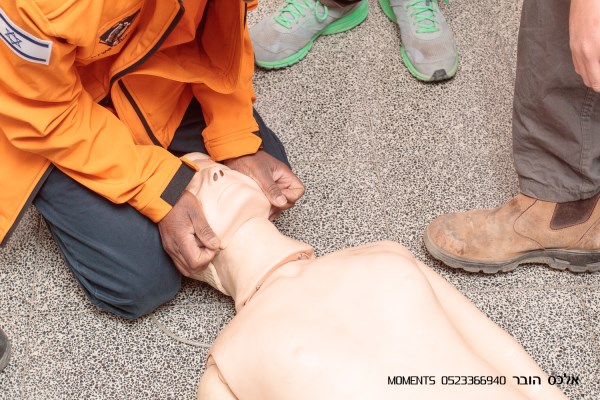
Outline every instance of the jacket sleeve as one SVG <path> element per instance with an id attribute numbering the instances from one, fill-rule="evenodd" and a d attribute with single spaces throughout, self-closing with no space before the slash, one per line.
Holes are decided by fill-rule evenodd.
<path id="1" fill-rule="evenodd" d="M 256 9 L 258 6 L 258 0 L 249 0 L 245 2 L 247 3 L 247 9 L 248 11 L 252 11 Z"/>
<path id="2" fill-rule="evenodd" d="M 252 77 L 254 70 L 254 59 L 252 47 L 247 28 L 244 33 L 244 45 L 240 79 L 237 89 L 230 93 L 219 93 L 203 84 L 193 84 L 193 93 L 202 106 L 206 127 L 202 133 L 206 149 L 212 158 L 217 161 L 233 158 L 256 153 L 259 149 L 262 142 L 260 138 L 252 132 L 258 132 L 258 126 L 253 115 L 253 104 L 255 96 L 252 84 Z"/>
<path id="3" fill-rule="evenodd" d="M 35 14 L 36 22 L 26 14 L 5 8 L 3 16 L 12 29 L 20 29 L 21 41 L 30 38 L 48 46 L 50 51 L 46 63 L 29 61 L 26 56 L 30 55 L 25 51 L 20 54 L 12 48 L 3 36 L 0 46 L 0 133 L 6 135 L 13 147 L 42 156 L 78 182 L 115 203 L 128 203 L 154 221 L 159 221 L 168 213 L 191 178 L 194 170 L 161 147 L 135 145 L 128 129 L 114 114 L 97 104 L 84 89 L 75 66 L 75 57 L 78 47 L 71 38 L 55 35 L 51 24 Z"/>

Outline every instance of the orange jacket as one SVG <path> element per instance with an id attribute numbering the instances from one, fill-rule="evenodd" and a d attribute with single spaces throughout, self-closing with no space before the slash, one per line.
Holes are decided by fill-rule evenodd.
<path id="1" fill-rule="evenodd" d="M 251 81 L 253 70 L 253 55 L 245 21 L 247 4 L 240 0 L 199 0 L 183 4 L 178 0 L 80 0 L 74 1 L 46 0 L 6 0 L 0 4 L 0 173 L 0 242 L 4 242 L 26 205 L 31 202 L 52 164 L 83 185 L 116 203 L 128 203 L 154 221 L 159 221 L 167 214 L 189 181 L 191 172 L 183 161 L 166 151 L 193 95 L 201 103 L 207 127 L 202 133 L 206 147 L 212 158 L 218 161 L 256 152 L 262 142 L 253 133 L 259 129 L 252 115 L 253 91 Z M 108 98 L 112 101 L 111 107 L 102 107 Z"/>

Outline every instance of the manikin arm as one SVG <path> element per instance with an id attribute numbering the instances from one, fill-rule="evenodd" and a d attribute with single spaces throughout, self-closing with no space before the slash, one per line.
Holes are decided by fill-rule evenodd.
<path id="1" fill-rule="evenodd" d="M 197 400 L 239 400 L 231 391 L 229 387 L 223 378 L 213 358 L 209 356 L 207 364 L 206 370 L 201 379 L 198 386 L 197 396 Z"/>

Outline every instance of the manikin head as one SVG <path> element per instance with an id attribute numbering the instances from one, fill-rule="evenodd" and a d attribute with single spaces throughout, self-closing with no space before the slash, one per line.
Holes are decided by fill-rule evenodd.
<path id="1" fill-rule="evenodd" d="M 276 228 L 268 219 L 271 211 L 271 204 L 253 179 L 245 175 L 213 161 L 204 155 L 197 152 L 184 156 L 201 168 L 188 188 L 200 201 L 207 221 L 221 242 L 221 250 L 210 265 L 202 272 L 192 275 L 192 278 L 205 282 L 227 295 L 234 297 L 238 309 L 243 306 L 256 290 L 260 283 L 271 270 L 299 257 L 310 258 L 313 253 L 312 247 L 280 234 Z"/>
<path id="2" fill-rule="evenodd" d="M 247 221 L 256 217 L 268 219 L 271 205 L 257 184 L 252 178 L 213 161 L 208 156 L 201 153 L 190 153 L 184 157 L 193 162 L 201 168 L 194 179 L 198 179 L 192 187 L 188 188 L 200 201 L 207 221 L 221 242 L 221 249 L 226 248 L 232 235 Z"/>

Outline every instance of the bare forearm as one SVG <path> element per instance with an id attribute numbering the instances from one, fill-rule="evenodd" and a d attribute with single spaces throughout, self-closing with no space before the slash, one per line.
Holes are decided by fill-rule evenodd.
<path id="1" fill-rule="evenodd" d="M 591 88 L 595 91 L 600 93 L 600 0 L 571 0 L 569 23 L 570 44 L 575 70 L 582 78 L 585 85 Z"/>

